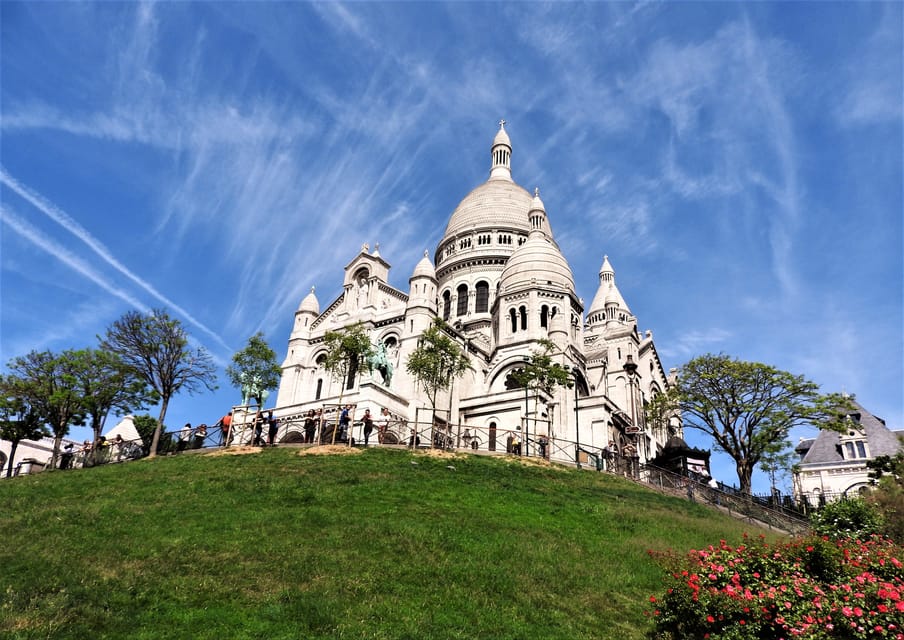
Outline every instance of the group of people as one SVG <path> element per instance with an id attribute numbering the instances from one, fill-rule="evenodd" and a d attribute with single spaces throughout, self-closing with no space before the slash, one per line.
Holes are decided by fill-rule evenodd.
<path id="1" fill-rule="evenodd" d="M 207 431 L 208 427 L 204 422 L 194 429 L 190 423 L 186 423 L 179 432 L 177 444 L 177 451 L 183 451 L 189 449 L 198 449 L 203 447 L 208 434 Z"/>
<path id="2" fill-rule="evenodd" d="M 279 428 L 279 421 L 273 414 L 272 409 L 265 412 L 259 409 L 254 415 L 250 422 L 251 428 L 251 434 L 250 445 L 255 446 L 275 446 Z M 216 422 L 213 428 L 218 428 L 220 433 L 219 446 L 227 446 L 233 443 L 235 436 L 233 426 L 234 412 L 230 411 Z M 204 429 L 201 443 L 207 436 L 206 425 L 200 425 Z M 263 434 L 265 425 L 268 429 L 265 442 Z M 190 430 L 191 425 L 187 423 L 186 428 Z"/>
<path id="3" fill-rule="evenodd" d="M 111 441 L 102 435 L 98 439 L 96 449 L 95 443 L 86 439 L 76 452 L 74 443 L 69 443 L 64 447 L 60 456 L 59 469 L 67 469 L 91 466 L 111 462 L 121 462 L 126 456 L 126 443 L 121 434 L 117 434 Z"/>

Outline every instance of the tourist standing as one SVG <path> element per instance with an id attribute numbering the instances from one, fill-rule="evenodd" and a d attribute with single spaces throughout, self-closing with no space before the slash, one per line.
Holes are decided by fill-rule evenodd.
<path id="1" fill-rule="evenodd" d="M 178 436 L 177 451 L 181 452 L 188 448 L 189 443 L 191 439 L 192 431 L 192 427 L 190 423 L 186 423 L 180 431 Z"/>
<path id="2" fill-rule="evenodd" d="M 374 423 L 371 416 L 370 410 L 366 408 L 363 418 L 363 424 L 364 444 L 366 448 L 369 443 L 369 438 L 374 428 Z"/>
<path id="3" fill-rule="evenodd" d="M 194 438 L 193 447 L 195 449 L 199 449 L 203 447 L 205 440 L 207 436 L 207 426 L 204 422 L 196 429 Z"/>
<path id="4" fill-rule="evenodd" d="M 227 415 L 223 416 L 218 422 L 221 430 L 221 440 L 220 442 L 221 446 L 225 446 L 231 443 L 231 439 L 232 435 L 231 432 L 232 412 L 230 411 Z"/>
<path id="5" fill-rule="evenodd" d="M 348 435 L 348 429 L 350 421 L 350 415 L 351 405 L 346 405 L 342 410 L 340 414 L 338 439 L 341 443 L 347 441 Z"/>
<path id="6" fill-rule="evenodd" d="M 258 410 L 253 421 L 253 435 L 252 446 L 262 446 L 262 436 L 264 420 L 262 412 L 258 409 Z"/>
<path id="7" fill-rule="evenodd" d="M 521 444 L 520 435 L 517 433 L 513 433 L 512 436 L 511 453 L 515 455 L 521 455 Z"/>
<path id="8" fill-rule="evenodd" d="M 315 413 L 312 408 L 308 413 L 304 422 L 304 442 L 308 444 L 313 443 L 316 430 Z"/>
<path id="9" fill-rule="evenodd" d="M 388 408 L 383 407 L 377 424 L 378 434 L 378 443 L 383 444 L 385 440 L 385 437 L 389 427 L 390 415 Z"/>
<path id="10" fill-rule="evenodd" d="M 273 416 L 273 412 L 271 409 L 268 414 L 267 422 L 268 424 L 268 446 L 275 446 L 276 442 L 276 438 L 278 431 L 278 420 Z"/>

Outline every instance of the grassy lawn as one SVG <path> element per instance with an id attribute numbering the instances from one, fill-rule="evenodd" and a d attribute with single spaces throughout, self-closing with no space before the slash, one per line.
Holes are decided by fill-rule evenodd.
<path id="1" fill-rule="evenodd" d="M 648 557 L 647 550 L 686 549 L 739 538 L 749 527 L 699 505 L 665 497 L 613 476 L 479 456 L 440 458 L 396 450 L 371 449 L 359 455 L 301 456 L 296 448 L 277 448 L 240 456 L 187 455 L 22 478 L 0 483 L 0 638 L 333 638 L 640 639 L 650 626 L 644 614 L 649 596 L 662 588 L 662 570 Z"/>

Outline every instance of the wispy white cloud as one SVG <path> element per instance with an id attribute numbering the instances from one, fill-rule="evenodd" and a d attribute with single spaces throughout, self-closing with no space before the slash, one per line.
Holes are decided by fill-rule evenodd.
<path id="1" fill-rule="evenodd" d="M 627 89 L 634 102 L 642 108 L 657 110 L 668 118 L 674 136 L 662 153 L 663 182 L 679 195 L 688 199 L 745 198 L 758 191 L 766 198 L 755 205 L 735 208 L 759 217 L 769 231 L 773 274 L 785 297 L 792 297 L 799 288 L 793 260 L 803 198 L 799 185 L 796 134 L 784 91 L 788 75 L 795 67 L 792 53 L 779 41 L 760 38 L 749 21 L 727 25 L 706 41 L 678 44 L 664 38 L 652 47 L 645 63 Z"/>
<path id="2" fill-rule="evenodd" d="M 212 338 L 222 347 L 228 350 L 229 348 L 219 335 L 192 316 L 188 311 L 170 300 L 149 283 L 138 276 L 124 265 L 100 242 L 89 232 L 64 211 L 16 180 L 4 168 L 0 167 L 0 182 L 36 208 L 91 249 L 94 254 L 158 301 L 171 308 L 193 325 Z M 10 225 L 21 235 L 37 246 L 57 256 L 66 264 L 123 300 L 132 303 L 139 309 L 146 310 L 145 304 L 136 304 L 138 299 L 102 279 L 99 275 L 85 263 L 66 250 L 47 239 L 42 239 L 35 229 L 6 211 L 5 216 L 9 215 Z"/>
<path id="3" fill-rule="evenodd" d="M 882 15 L 873 34 L 861 44 L 844 69 L 841 99 L 837 101 L 832 112 L 838 122 L 844 126 L 859 126 L 888 123 L 899 124 L 904 116 L 904 64 L 901 59 L 904 46 L 904 33 L 901 28 L 902 18 L 902 5 L 898 3 L 884 4 Z"/>
<path id="4" fill-rule="evenodd" d="M 127 291 L 115 285 L 90 265 L 63 246 L 50 239 L 39 230 L 17 215 L 13 211 L 6 203 L 0 205 L 0 210 L 3 222 L 13 231 L 32 244 L 55 258 L 74 271 L 97 285 L 110 294 L 143 312 L 147 312 L 149 308 L 140 300 Z M 3 180 L 6 185 L 8 176 L 4 173 Z"/>
<path id="5" fill-rule="evenodd" d="M 673 337 L 663 345 L 659 346 L 660 355 L 674 362 L 682 362 L 704 353 L 719 352 L 721 347 L 725 345 L 734 335 L 731 331 L 720 328 L 713 328 L 703 331 L 689 331 Z"/>

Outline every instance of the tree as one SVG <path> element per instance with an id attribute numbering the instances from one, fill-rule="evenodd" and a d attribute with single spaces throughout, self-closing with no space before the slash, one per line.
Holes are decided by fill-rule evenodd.
<path id="1" fill-rule="evenodd" d="M 120 357 L 112 352 L 94 349 L 85 349 L 77 351 L 69 351 L 65 353 L 71 361 L 75 388 L 81 396 L 83 409 L 90 421 L 95 445 L 94 450 L 96 457 L 100 452 L 98 445 L 104 424 L 110 412 L 114 410 L 121 414 L 144 408 L 146 404 L 156 399 L 156 395 L 146 383 L 127 367 Z"/>
<path id="2" fill-rule="evenodd" d="M 783 440 L 763 453 L 761 460 L 759 462 L 759 469 L 768 475 L 770 479 L 770 485 L 773 496 L 778 492 L 777 486 L 777 482 L 788 477 L 795 455 L 793 450 L 788 450 L 791 446 L 791 441 Z"/>
<path id="3" fill-rule="evenodd" d="M 255 399 L 259 407 L 263 405 L 269 391 L 278 387 L 282 371 L 276 359 L 276 352 L 266 343 L 263 332 L 258 332 L 248 340 L 247 346 L 233 355 L 232 364 L 225 370 L 231 382 Z"/>
<path id="4" fill-rule="evenodd" d="M 150 449 L 150 444 L 153 440 L 154 434 L 158 427 L 159 423 L 156 419 L 149 415 L 133 416 L 133 423 L 138 433 L 142 440 L 144 450 L 149 453 Z"/>
<path id="5" fill-rule="evenodd" d="M 354 378 L 364 360 L 373 354 L 373 347 L 363 326 L 359 323 L 338 331 L 327 331 L 324 336 L 324 345 L 327 351 L 323 366 L 340 385 L 339 404 L 341 406 L 343 394 L 346 387 L 351 388 L 354 383 Z M 333 430 L 332 440 L 334 444 L 338 428 L 339 410 L 336 415 L 337 423 Z"/>
<path id="6" fill-rule="evenodd" d="M 723 355 L 708 354 L 693 359 L 680 368 L 677 385 L 664 394 L 663 402 L 676 402 L 684 418 L 684 426 L 705 433 L 713 438 L 715 448 L 727 454 L 734 459 L 742 493 L 750 493 L 752 473 L 761 459 L 779 443 L 786 439 L 791 428 L 808 423 L 822 428 L 841 429 L 845 412 L 852 409 L 851 400 L 839 394 L 820 395 L 816 383 L 764 364 L 742 361 Z"/>
<path id="7" fill-rule="evenodd" d="M 446 323 L 438 317 L 421 337 L 415 350 L 410 353 L 406 361 L 406 370 L 419 381 L 428 397 L 435 417 L 436 407 L 436 397 L 439 391 L 449 389 L 453 383 L 471 368 L 469 359 L 462 346 L 448 335 Z"/>
<path id="8" fill-rule="evenodd" d="M 76 388 L 73 361 L 69 352 L 57 355 L 49 351 L 32 351 L 26 355 L 18 357 L 8 363 L 9 374 L 5 379 L 5 393 L 28 406 L 40 424 L 50 426 L 54 439 L 51 466 L 55 468 L 58 457 L 62 438 L 68 434 L 71 425 L 84 424 L 84 408 L 81 397 Z"/>
<path id="9" fill-rule="evenodd" d="M 866 500 L 875 506 L 884 516 L 884 522 L 881 530 L 882 534 L 894 540 L 899 544 L 904 543 L 904 450 L 893 456 L 883 455 L 866 462 L 866 466 L 872 470 L 868 473 L 875 490 L 866 494 Z"/>
<path id="10" fill-rule="evenodd" d="M 155 457 L 170 398 L 176 393 L 185 390 L 193 395 L 204 387 L 212 391 L 216 389 L 215 367 L 207 351 L 202 346 L 195 349 L 189 348 L 189 338 L 181 323 L 176 319 L 172 319 L 163 309 L 157 309 L 149 314 L 142 314 L 136 311 L 128 312 L 110 326 L 101 342 L 101 348 L 117 354 L 123 361 L 128 369 L 150 386 L 160 396 L 161 408 L 157 425 L 154 432 L 149 455 Z"/>
<path id="11" fill-rule="evenodd" d="M 31 411 L 21 399 L 10 397 L 5 393 L 6 382 L 4 379 L 0 384 L 2 391 L 0 398 L 0 439 L 11 442 L 6 478 L 11 477 L 16 451 L 19 443 L 23 440 L 39 440 L 48 434 L 35 413 Z"/>
<path id="12" fill-rule="evenodd" d="M 538 406 L 540 392 L 551 395 L 556 387 L 572 388 L 570 371 L 552 359 L 556 346 L 552 341 L 545 339 L 537 340 L 540 350 L 533 351 L 527 363 L 512 373 L 512 379 L 519 385 L 534 392 L 535 404 L 535 414 Z M 525 416 L 525 452 L 528 452 L 527 414 Z"/>

